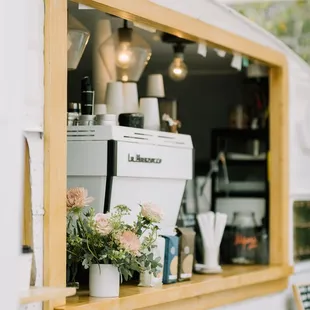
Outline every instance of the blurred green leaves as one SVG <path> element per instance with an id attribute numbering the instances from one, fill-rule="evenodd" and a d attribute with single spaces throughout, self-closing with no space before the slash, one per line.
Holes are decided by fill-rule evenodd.
<path id="1" fill-rule="evenodd" d="M 310 64 L 310 1 L 302 0 L 293 0 L 291 1 L 285 1 L 281 2 L 277 1 L 265 1 L 261 2 L 236 5 L 231 6 L 240 13 L 267 30 L 280 39 Z"/>

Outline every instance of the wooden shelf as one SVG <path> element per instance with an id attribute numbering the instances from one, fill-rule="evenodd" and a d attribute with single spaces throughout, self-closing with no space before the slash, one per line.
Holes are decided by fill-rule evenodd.
<path id="1" fill-rule="evenodd" d="M 76 289 L 74 288 L 67 288 L 47 287 L 31 287 L 29 290 L 21 292 L 20 295 L 20 304 L 26 304 L 35 302 L 39 302 L 63 298 L 74 295 L 76 293 Z"/>
<path id="2" fill-rule="evenodd" d="M 177 310 L 192 308 L 194 304 L 196 309 L 208 309 L 249 298 L 269 294 L 286 289 L 288 275 L 292 273 L 292 267 L 268 266 L 225 266 L 222 274 L 214 275 L 194 275 L 191 281 L 174 284 L 165 285 L 161 288 L 143 288 L 132 285 L 121 285 L 120 298 L 103 299 L 90 297 L 85 294 L 81 294 L 67 299 L 67 304 L 56 308 L 58 310 L 105 310 L 158 309 L 179 309 Z"/>

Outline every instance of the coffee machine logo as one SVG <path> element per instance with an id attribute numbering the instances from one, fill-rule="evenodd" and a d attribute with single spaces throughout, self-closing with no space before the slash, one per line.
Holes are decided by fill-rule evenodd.
<path id="1" fill-rule="evenodd" d="M 143 157 L 142 156 L 138 154 L 134 155 L 131 155 L 129 152 L 128 157 L 128 162 L 146 163 L 150 163 L 159 164 L 163 161 L 162 160 L 161 158 Z"/>

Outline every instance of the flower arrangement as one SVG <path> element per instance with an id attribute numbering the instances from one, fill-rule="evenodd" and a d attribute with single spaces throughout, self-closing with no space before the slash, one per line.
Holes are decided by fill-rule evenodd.
<path id="1" fill-rule="evenodd" d="M 111 264 L 117 267 L 122 277 L 126 280 L 132 277 L 134 272 L 148 272 L 156 276 L 161 266 L 159 257 L 155 258 L 151 250 L 156 246 L 154 244 L 157 238 L 158 224 L 162 219 L 162 213 L 160 209 L 149 203 L 140 205 L 141 209 L 135 222 L 131 225 L 127 224 L 124 220 L 125 216 L 130 214 L 131 210 L 127 206 L 123 205 L 116 206 L 111 214 L 95 213 L 93 208 L 86 208 L 94 199 L 89 197 L 86 189 L 82 188 L 73 188 L 68 190 L 67 195 L 67 263 L 70 265 L 80 263 L 87 269 L 93 264 Z"/>

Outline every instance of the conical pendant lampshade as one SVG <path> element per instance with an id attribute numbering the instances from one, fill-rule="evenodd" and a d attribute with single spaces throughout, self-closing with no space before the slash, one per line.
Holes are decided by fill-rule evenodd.
<path id="1" fill-rule="evenodd" d="M 86 46 L 89 40 L 90 34 L 88 30 L 75 18 L 72 15 L 68 14 L 68 22 L 67 45 L 67 64 L 68 70 L 75 70 L 77 67 L 80 61 Z"/>
<path id="2" fill-rule="evenodd" d="M 125 82 L 129 81 L 132 82 L 138 82 L 151 56 L 151 49 L 149 45 L 141 36 L 134 32 L 132 28 L 127 28 L 127 21 L 124 21 L 124 28 L 120 28 L 99 47 L 99 53 L 106 67 L 109 68 L 112 61 L 116 69 L 117 80 Z M 113 50 L 113 54 L 114 59 L 111 59 L 111 50 Z M 110 73 L 111 77 L 112 73 Z"/>

